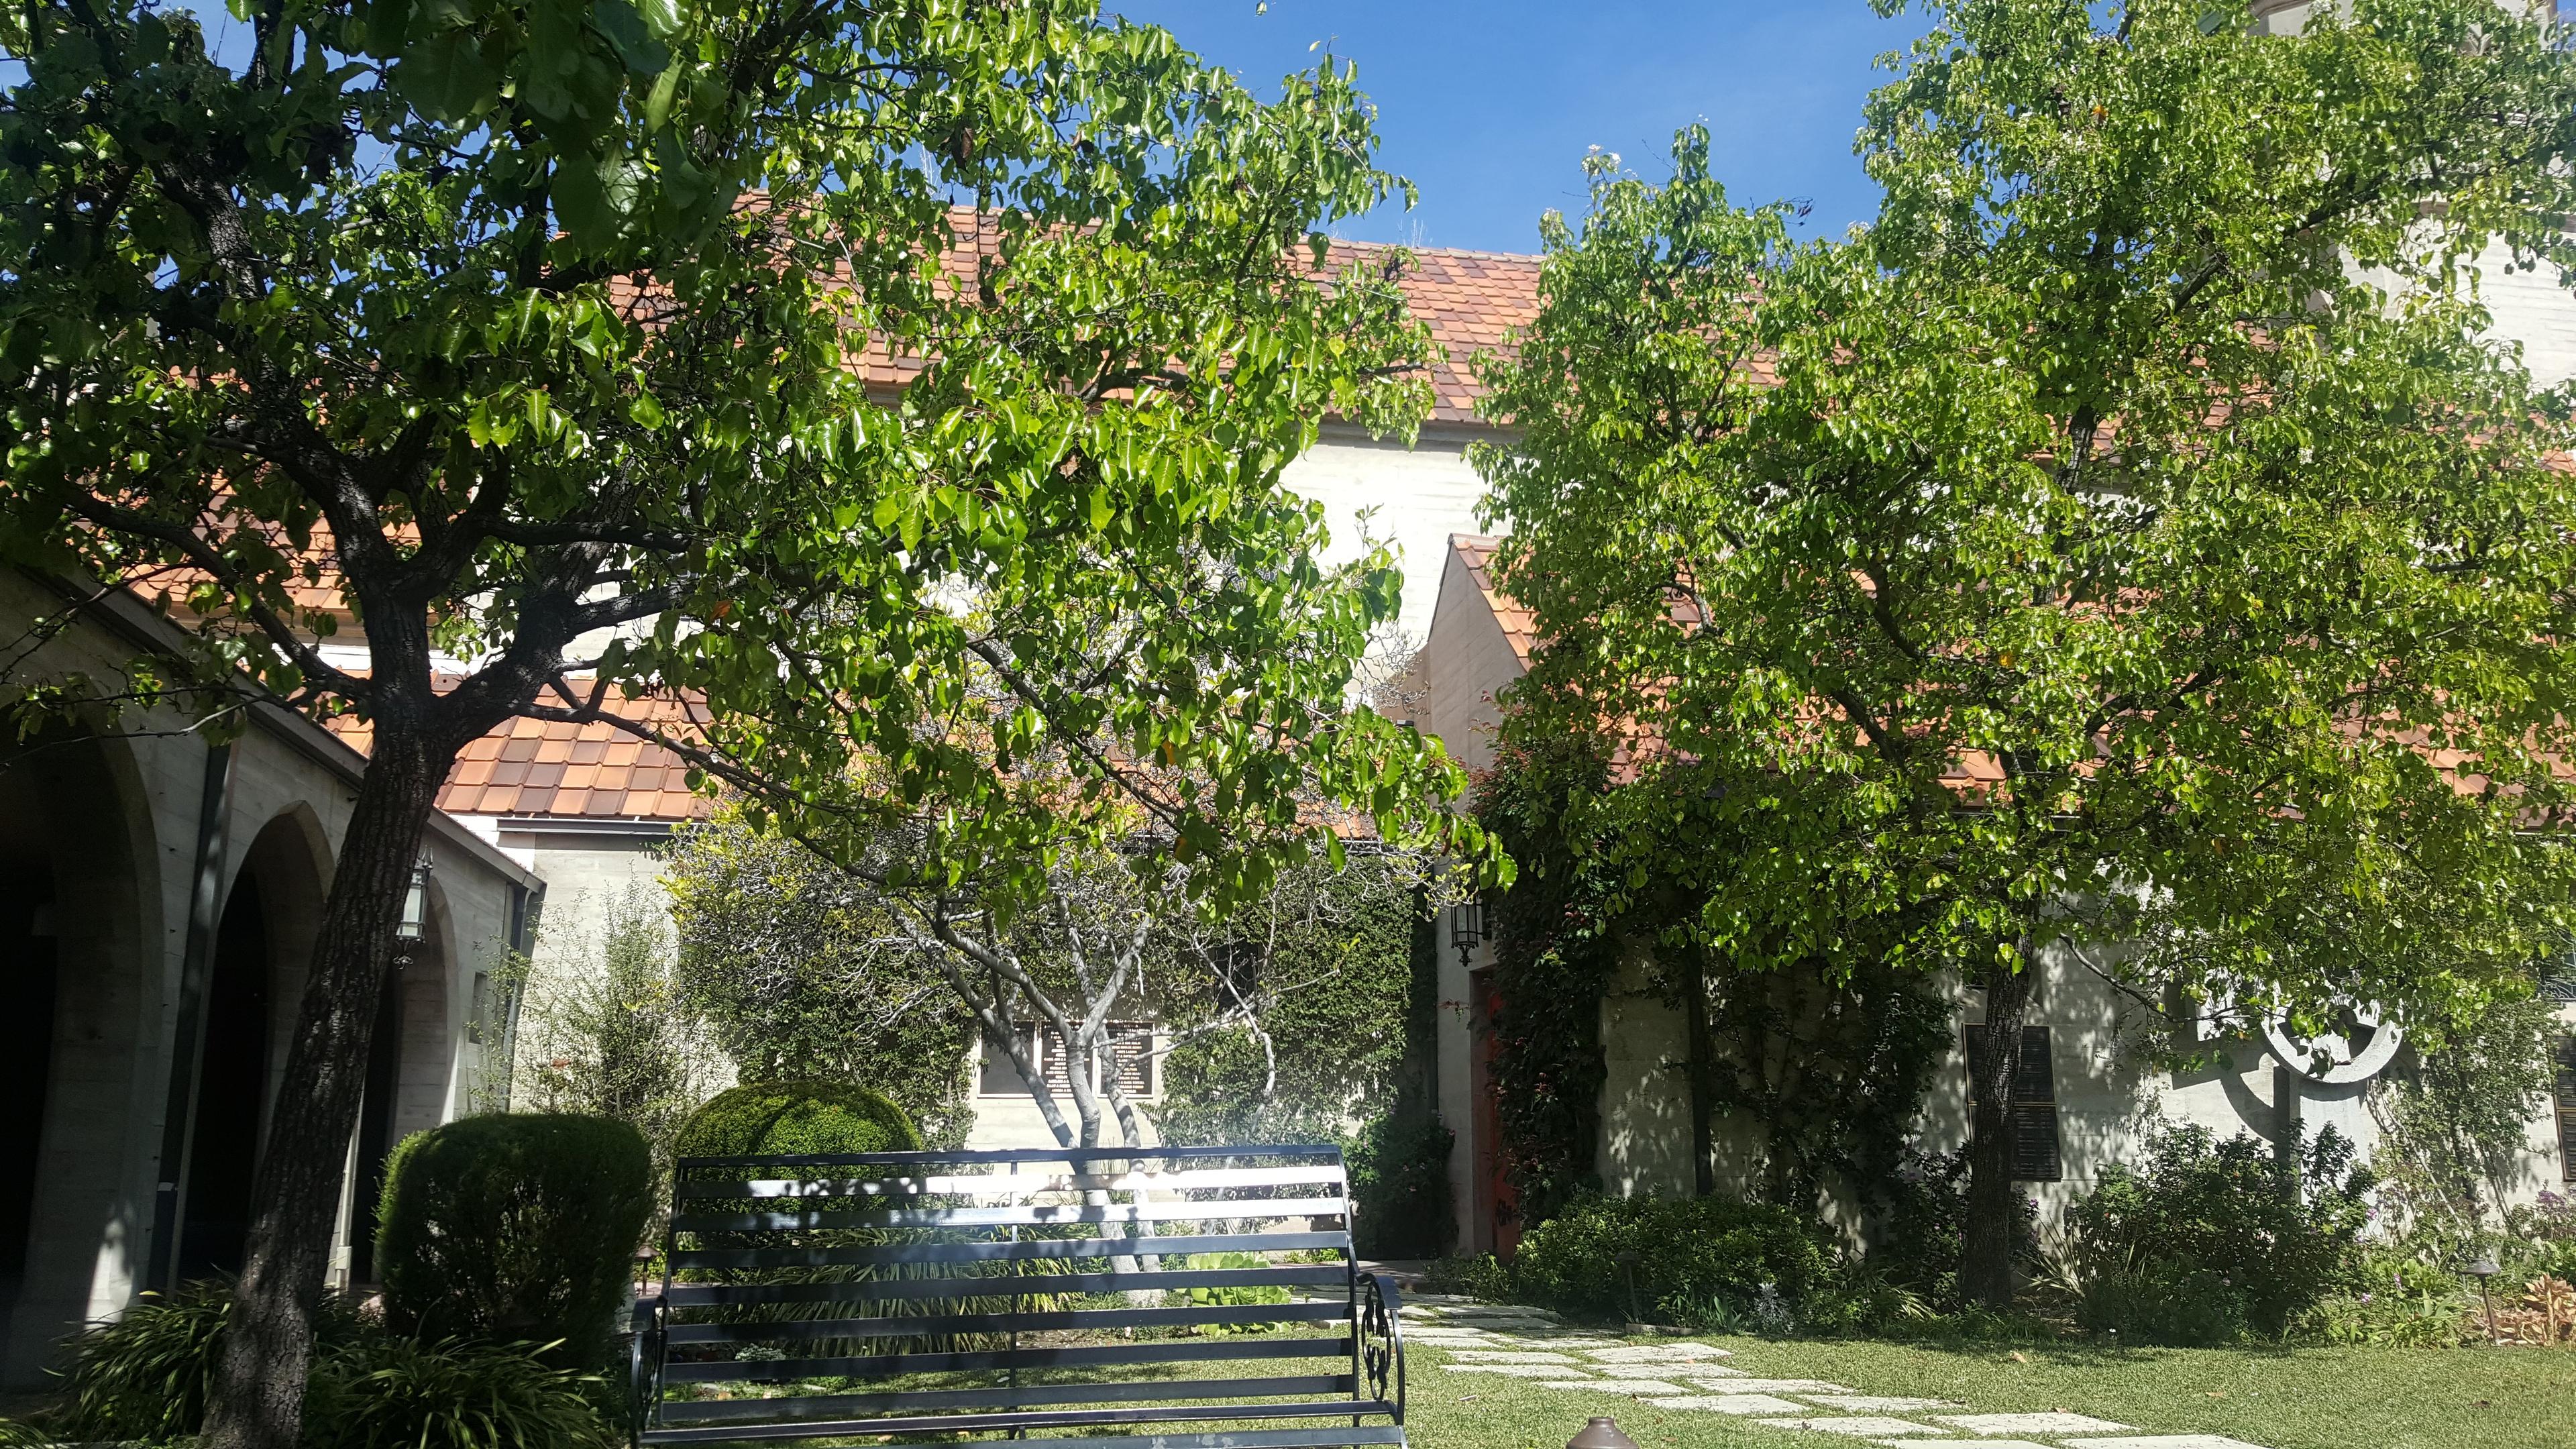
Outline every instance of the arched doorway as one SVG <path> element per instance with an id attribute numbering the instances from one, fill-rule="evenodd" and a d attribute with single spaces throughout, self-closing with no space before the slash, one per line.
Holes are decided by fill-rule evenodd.
<path id="1" fill-rule="evenodd" d="M 401 943 L 379 997 L 356 1145 L 347 1230 L 349 1282 L 361 1286 L 377 1282 L 374 1239 L 390 1155 L 405 1137 L 444 1121 L 454 1052 L 448 1023 L 446 978 L 451 964 L 443 896 L 433 875 L 425 884 L 421 939 Z"/>
<path id="2" fill-rule="evenodd" d="M 152 836 L 132 756 L 124 742 L 52 733 L 0 747 L 0 988 L 8 1007 L 0 1016 L 0 1192 L 0 1383 L 13 1388 L 40 1385 L 62 1335 L 121 1302 L 142 1271 L 152 1187 L 149 1142 L 158 1124 L 130 1108 L 155 1081 L 146 1047 L 164 1000 L 148 946 L 161 937 Z"/>
<path id="3" fill-rule="evenodd" d="M 0 766 L 0 992 L 5 992 L 10 1009 L 0 1015 L 0 1100 L 11 1105 L 0 1117 L 0 1313 L 17 1302 L 26 1281 L 52 1062 L 59 977 L 52 854 L 42 829 L 47 817 L 29 773 Z"/>
<path id="4" fill-rule="evenodd" d="M 220 919 L 205 1005 L 204 1039 L 194 1091 L 176 1275 L 181 1281 L 239 1272 L 250 1218 L 253 1171 L 259 1149 L 268 1074 L 272 949 L 258 870 L 246 867 L 229 895 Z"/>
<path id="5" fill-rule="evenodd" d="M 220 912 L 205 984 L 188 1107 L 175 1254 L 171 1258 L 172 1282 L 239 1271 L 247 1234 L 256 1167 L 283 1063 L 283 1045 L 292 1029 L 326 887 L 327 845 L 309 807 L 296 807 L 267 820 L 243 851 Z"/>

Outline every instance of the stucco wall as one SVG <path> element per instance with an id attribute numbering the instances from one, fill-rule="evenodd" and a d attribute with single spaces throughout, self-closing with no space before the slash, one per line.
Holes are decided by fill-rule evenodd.
<path id="1" fill-rule="evenodd" d="M 2081 965 L 2059 955 L 2044 962 L 2027 1021 L 2050 1028 L 2063 1172 L 2060 1182 L 2025 1184 L 2048 1218 L 2095 1185 L 2106 1165 L 2142 1161 L 2147 1137 L 2158 1121 L 2205 1126 L 2222 1139 L 2242 1132 L 2273 1143 L 2294 1119 L 2309 1140 L 2331 1125 L 2367 1157 L 2381 1137 L 2367 1106 L 2368 1083 L 2330 1085 L 2304 1079 L 2283 1066 L 2259 1039 L 2216 1042 L 2214 1064 L 2176 1072 L 2146 1065 L 2147 1032 L 2169 1030 Z M 1602 1004 L 1605 1067 L 1598 1163 L 1605 1188 L 1612 1192 L 1669 1194 L 1690 1192 L 1688 1083 L 1670 1066 L 1684 1055 L 1682 1016 L 1645 989 L 1642 966 L 1632 961 Z M 1956 1008 L 1950 1047 L 1936 1070 L 1918 1119 L 1917 1140 L 1934 1152 L 1956 1149 L 1969 1138 L 1962 1027 L 1982 1020 L 1981 994 L 1949 983 L 1944 989 Z M 2511 1199 L 2526 1204 L 2543 1191 L 2567 1191 L 2556 1139 L 2554 1104 L 2545 1102 L 2528 1127 L 2529 1148 Z M 1721 1190 L 1742 1191 L 1752 1164 L 1726 1151 L 1728 1127 L 1721 1121 L 1716 1175 Z M 2560 1019 L 2576 1030 L 2576 1004 L 2560 1009 Z"/>
<path id="2" fill-rule="evenodd" d="M 1357 556 L 1363 534 L 1362 512 L 1376 510 L 1366 529 L 1400 548 L 1405 578 L 1402 609 L 1396 624 L 1409 644 L 1417 646 L 1428 636 L 1451 532 L 1477 532 L 1473 511 L 1484 486 L 1465 457 L 1468 430 L 1426 428 L 1415 446 L 1370 440 L 1359 429 L 1328 428 L 1316 446 L 1286 468 L 1285 485 L 1322 505 L 1333 535 L 1335 560 Z"/>

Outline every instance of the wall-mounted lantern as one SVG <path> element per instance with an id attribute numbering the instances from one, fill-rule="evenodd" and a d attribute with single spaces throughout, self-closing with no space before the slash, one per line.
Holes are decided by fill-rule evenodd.
<path id="1" fill-rule="evenodd" d="M 431 867 L 428 857 L 424 854 L 417 858 L 413 868 L 395 934 L 396 940 L 395 963 L 400 967 L 411 963 L 414 948 L 424 939 L 426 919 L 426 899 Z"/>
<path id="2" fill-rule="evenodd" d="M 1484 940 L 1485 933 L 1482 906 L 1479 900 L 1470 897 L 1453 907 L 1451 926 L 1452 945 L 1460 953 L 1462 968 L 1468 966 L 1473 949 Z"/>

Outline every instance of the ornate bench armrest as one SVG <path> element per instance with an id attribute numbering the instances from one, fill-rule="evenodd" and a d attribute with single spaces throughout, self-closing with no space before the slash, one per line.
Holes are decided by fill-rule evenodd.
<path id="1" fill-rule="evenodd" d="M 666 1344 L 667 1303 L 659 1294 L 637 1300 L 632 1313 L 630 1343 L 630 1442 L 634 1442 L 657 1415 Z"/>
<path id="2" fill-rule="evenodd" d="M 1404 1423 L 1406 1400 L 1406 1374 L 1400 1326 L 1400 1295 L 1393 1279 L 1376 1274 L 1360 1274 L 1356 1280 L 1359 1292 L 1358 1344 L 1363 1387 L 1375 1400 L 1390 1405 L 1396 1425 Z"/>

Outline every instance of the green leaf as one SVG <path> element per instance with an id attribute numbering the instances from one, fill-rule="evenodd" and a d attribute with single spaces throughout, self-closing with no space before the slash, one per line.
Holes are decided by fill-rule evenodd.
<path id="1" fill-rule="evenodd" d="M 670 67 L 671 53 L 657 36 L 671 33 L 669 29 L 654 30 L 648 17 L 640 13 L 634 0 L 596 0 L 594 14 L 596 26 L 610 41 L 630 72 L 637 75 L 658 75 Z M 674 9 L 672 28 L 676 28 L 676 13 Z"/>

